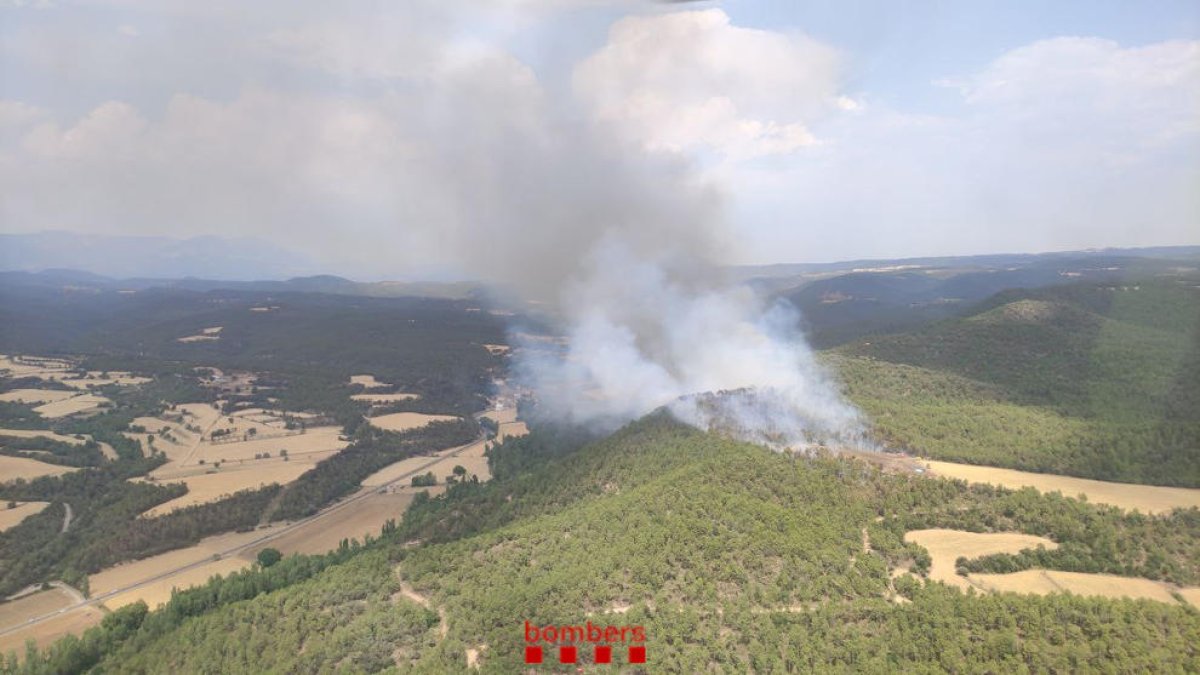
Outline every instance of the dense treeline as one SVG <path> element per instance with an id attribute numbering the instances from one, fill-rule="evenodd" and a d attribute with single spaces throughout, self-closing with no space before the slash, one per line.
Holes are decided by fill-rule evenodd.
<path id="1" fill-rule="evenodd" d="M 83 576 L 120 562 L 140 558 L 196 543 L 205 536 L 256 526 L 266 505 L 279 493 L 277 484 L 253 491 L 243 491 L 217 502 L 184 508 L 156 518 L 138 518 L 143 511 L 187 493 L 184 485 L 159 485 L 127 479 L 146 472 L 146 467 L 124 462 L 88 469 L 54 478 L 44 477 L 30 482 L 18 481 L 0 486 L 0 498 L 27 501 L 50 501 L 52 506 L 0 534 L 0 594 L 9 594 L 25 586 L 56 578 L 77 584 Z M 74 516 L 68 531 L 62 532 L 65 504 L 70 504 Z"/>
<path id="2" fill-rule="evenodd" d="M 482 646 L 482 672 L 516 672 L 523 667 L 521 631 L 525 619 L 540 625 L 594 623 L 645 626 L 650 663 L 655 672 L 882 672 L 915 671 L 998 672 L 1106 670 L 1192 671 L 1200 667 L 1200 613 L 1184 606 L 1142 601 L 1006 595 L 976 596 L 892 570 L 909 564 L 922 550 L 900 541 L 906 528 L 932 526 L 1040 532 L 1092 559 L 1127 556 L 1132 570 L 1149 574 L 1156 544 L 1171 550 L 1170 574 L 1196 574 L 1197 513 L 1183 512 L 1160 518 L 1128 515 L 1055 496 L 969 487 L 959 482 L 886 474 L 866 463 L 826 457 L 792 458 L 693 431 L 660 415 L 638 422 L 610 438 L 580 447 L 568 434 L 507 442 L 491 450 L 493 465 L 509 467 L 489 484 L 457 484 L 441 497 L 418 500 L 397 529 L 366 550 L 345 549 L 341 564 L 259 595 L 251 582 L 214 581 L 191 604 L 176 597 L 167 610 L 99 629 L 28 660 L 25 672 L 54 672 L 52 665 L 82 656 L 105 672 L 387 670 L 435 673 L 464 671 L 466 649 Z M 447 618 L 443 637 L 437 615 L 399 595 L 398 572 Z M 292 558 L 252 575 L 272 574 Z M 421 534 L 441 535 L 414 547 Z"/>
<path id="3" fill-rule="evenodd" d="M 174 593 L 171 599 L 159 610 L 149 614 L 145 603 L 139 602 L 119 609 L 105 617 L 99 626 L 89 629 L 80 637 L 69 635 L 43 651 L 29 650 L 22 660 L 11 652 L 3 662 L 3 672 L 39 674 L 83 672 L 96 667 L 102 658 L 120 653 L 134 655 L 141 653 L 144 646 L 175 629 L 188 620 L 225 606 L 247 600 L 306 581 L 332 566 L 350 559 L 359 551 L 357 543 L 320 556 L 292 555 L 267 568 L 257 566 L 222 577 L 213 577 L 206 584 Z M 96 672 L 134 672 L 128 668 L 111 669 L 101 665 Z"/>
<path id="4" fill-rule="evenodd" d="M 845 386 L 848 397 L 866 412 L 878 440 L 886 446 L 938 459 L 1116 481 L 1192 487 L 1200 485 L 1200 420 L 1149 418 L 1133 420 L 1116 420 L 1069 416 L 1046 407 L 1014 403 L 1002 387 L 935 370 L 865 358 L 834 356 L 831 360 Z"/>
<path id="5" fill-rule="evenodd" d="M 58 441 L 43 437 L 23 438 L 3 435 L 0 431 L 0 454 L 29 458 L 46 463 L 77 467 L 98 466 L 107 461 L 96 440 L 88 440 L 83 443 L 70 443 Z"/>
<path id="6" fill-rule="evenodd" d="M 403 459 L 469 443 L 478 437 L 478 426 L 471 420 L 459 420 L 432 423 L 424 427 L 401 433 L 391 433 L 364 425 L 359 430 L 354 442 L 342 451 L 322 461 L 285 488 L 275 511 L 268 516 L 273 519 L 296 519 L 311 515 L 324 506 L 358 489 L 362 481 L 376 471 Z"/>

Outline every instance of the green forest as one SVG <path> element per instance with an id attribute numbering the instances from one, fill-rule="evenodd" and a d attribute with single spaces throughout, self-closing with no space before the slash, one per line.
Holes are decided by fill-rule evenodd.
<path id="1" fill-rule="evenodd" d="M 1200 613 L 1185 604 L 1008 594 L 975 596 L 923 579 L 920 547 L 902 542 L 903 531 L 919 527 L 951 527 L 983 532 L 1016 530 L 1047 535 L 1062 544 L 1056 555 L 1035 561 L 1048 568 L 1110 570 L 1191 584 L 1200 578 L 1200 514 L 1195 509 L 1152 518 L 1029 491 L 1016 492 L 886 472 L 866 462 L 832 457 L 795 457 L 697 432 L 660 414 L 636 422 L 609 438 L 588 443 L 569 433 L 546 433 L 505 442 L 491 450 L 492 465 L 510 467 L 491 482 L 456 484 L 445 496 L 417 500 L 401 522 L 376 540 L 319 558 L 293 557 L 179 595 L 164 610 L 107 624 L 8 666 L 11 672 L 162 672 L 465 672 L 467 649 L 487 645 L 480 672 L 511 673 L 522 669 L 522 622 L 579 624 L 585 617 L 646 626 L 649 672 L 886 672 L 1193 671 L 1200 667 Z M 1032 562 L 1021 555 L 970 562 L 982 569 L 1017 568 Z M 430 600 L 426 609 L 398 592 L 403 582 Z M 618 618 L 605 612 L 628 606 Z"/>

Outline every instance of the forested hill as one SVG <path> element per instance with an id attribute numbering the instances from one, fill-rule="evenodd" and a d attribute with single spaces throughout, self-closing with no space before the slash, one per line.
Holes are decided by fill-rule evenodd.
<path id="1" fill-rule="evenodd" d="M 836 351 L 850 395 L 873 416 L 885 441 L 936 457 L 1114 480 L 1200 486 L 1200 287 L 1184 279 L 1126 284 L 1082 284 L 1003 292 L 987 300 L 965 317 L 943 321 L 915 331 L 867 338 Z"/>
<path id="2" fill-rule="evenodd" d="M 316 561 L 296 558 L 177 596 L 165 610 L 146 616 L 135 608 L 115 614 L 81 640 L 61 643 L 49 655 L 28 660 L 30 672 L 95 668 L 97 672 L 466 672 L 471 658 L 482 673 L 519 673 L 524 667 L 524 624 L 640 626 L 646 633 L 647 667 L 633 669 L 615 648 L 613 666 L 593 666 L 590 646 L 580 645 L 580 663 L 596 672 L 856 672 L 1191 671 L 1200 668 L 1200 614 L 1181 604 L 1055 596 L 969 595 L 922 578 L 928 562 L 922 549 L 901 541 L 908 530 L 940 526 L 980 531 L 1019 531 L 1051 537 L 1061 546 L 1039 562 L 1050 567 L 1122 573 L 1189 584 L 1200 581 L 1200 521 L 1194 511 L 1147 519 L 1031 491 L 1013 493 L 923 477 L 888 475 L 865 463 L 831 458 L 793 458 L 692 430 L 658 414 L 581 449 L 569 438 L 536 433 L 493 451 L 498 477 L 490 483 L 456 485 L 445 497 L 417 502 L 398 528 L 367 548 Z M 1026 558 L 1006 556 L 987 564 L 1029 565 Z M 545 669 L 557 668 L 556 653 L 550 651 Z"/>

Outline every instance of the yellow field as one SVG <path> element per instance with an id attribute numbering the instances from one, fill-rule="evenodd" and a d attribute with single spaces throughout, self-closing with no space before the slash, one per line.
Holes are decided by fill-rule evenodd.
<path id="1" fill-rule="evenodd" d="M 7 436 L 21 438 L 35 438 L 42 437 L 61 442 L 72 444 L 83 444 L 86 439 L 78 439 L 72 436 L 61 435 L 54 432 L 43 430 L 26 430 L 8 429 L 0 428 L 0 436 Z"/>
<path id="2" fill-rule="evenodd" d="M 114 384 L 124 386 L 135 385 L 150 382 L 152 378 L 135 376 L 127 372 L 119 371 L 109 371 L 106 376 L 100 371 L 88 371 L 86 377 L 58 378 L 53 378 L 66 385 L 78 389 L 87 389 Z"/>
<path id="3" fill-rule="evenodd" d="M 403 431 L 421 427 L 436 421 L 452 421 L 460 418 L 446 415 L 434 415 L 406 412 L 401 412 L 367 419 L 371 425 L 390 431 Z"/>
<path id="4" fill-rule="evenodd" d="M 69 467 L 43 462 L 28 458 L 5 455 L 0 455 L 0 483 L 6 482 L 22 478 L 29 480 L 42 476 L 57 476 L 77 471 L 77 468 Z"/>
<path id="5" fill-rule="evenodd" d="M 196 474 L 155 479 L 159 484 L 184 483 L 188 489 L 187 494 L 159 505 L 143 513 L 147 517 L 162 515 L 177 509 L 196 504 L 215 502 L 240 490 L 255 489 L 273 483 L 286 485 L 313 467 L 314 463 L 299 460 L 283 461 L 278 458 L 234 465 L 224 465 L 219 469 L 200 467 L 193 469 Z"/>
<path id="6" fill-rule="evenodd" d="M 390 519 L 399 522 L 405 510 L 417 492 L 412 487 L 381 494 L 373 494 L 257 547 L 248 550 L 241 555 L 247 561 L 253 561 L 259 550 L 266 547 L 274 548 L 285 554 L 299 553 L 310 554 L 320 554 L 337 548 L 341 540 L 349 538 L 363 542 L 366 535 L 378 538 L 385 522 Z"/>
<path id="7" fill-rule="evenodd" d="M 485 344 L 483 345 L 492 355 L 499 355 L 508 353 L 510 351 L 510 347 L 507 345 Z"/>
<path id="8" fill-rule="evenodd" d="M 34 403 L 46 403 L 63 400 L 76 396 L 79 392 L 68 390 L 19 389 L 14 389 L 0 394 L 0 401 L 7 402 Z"/>
<path id="9" fill-rule="evenodd" d="M 224 534 L 204 539 L 195 545 L 140 560 L 124 563 L 102 571 L 89 577 L 89 584 L 93 597 L 103 596 L 116 589 L 139 583 L 175 569 L 197 563 L 205 563 L 200 568 L 208 573 L 188 571 L 109 598 L 103 598 L 103 603 L 111 609 L 134 602 L 138 599 L 156 597 L 161 591 L 160 583 L 164 583 L 168 594 L 172 585 L 183 587 L 193 584 L 197 578 L 201 583 L 218 570 L 227 566 L 221 565 L 208 566 L 215 554 L 246 544 L 281 528 L 281 524 L 249 532 Z M 192 579 L 189 583 L 171 582 L 172 579 Z M 238 563 L 249 564 L 239 558 Z"/>
<path id="10" fill-rule="evenodd" d="M 361 385 L 368 389 L 388 387 L 393 385 L 376 380 L 374 376 L 369 374 L 361 374 L 352 376 L 351 377 L 348 384 L 355 385 Z"/>
<path id="11" fill-rule="evenodd" d="M 528 429 L 525 422 L 512 422 L 499 425 L 497 436 L 497 441 L 502 441 L 507 438 L 514 437 L 519 437 L 528 435 Z"/>
<path id="12" fill-rule="evenodd" d="M 49 505 L 49 502 L 19 502 L 15 508 L 6 508 L 0 505 L 0 533 L 17 525 L 26 518 L 41 512 Z M 0 604 L 0 610 L 5 606 Z M 2 610 L 0 614 L 2 617 Z"/>
<path id="13" fill-rule="evenodd" d="M 44 647 L 68 633 L 79 635 L 88 628 L 98 623 L 104 617 L 101 611 L 93 607 L 85 607 L 66 612 L 52 619 L 0 636 L 0 655 L 14 650 L 19 656 L 24 654 L 26 639 L 33 638 L 39 647 Z M 67 593 L 55 588 L 50 590 L 38 592 L 11 602 L 0 604 L 0 630 L 19 625 L 29 618 L 60 610 L 74 604 L 75 600 Z"/>
<path id="14" fill-rule="evenodd" d="M 971 585 L 969 581 L 955 572 L 955 561 L 960 557 L 974 558 L 1001 553 L 1016 553 L 1024 549 L 1031 549 L 1041 545 L 1050 550 L 1057 548 L 1058 544 L 1046 538 L 1020 533 L 977 533 L 945 529 L 929 529 L 906 532 L 904 541 L 916 543 L 927 549 L 932 559 L 929 578 L 964 589 Z"/>
<path id="15" fill-rule="evenodd" d="M 1173 604 L 1177 602 L 1172 595 L 1173 585 L 1142 578 L 1034 569 L 1008 574 L 973 574 L 969 577 L 978 587 L 995 592 L 1011 592 L 1043 595 L 1067 591 L 1077 595 L 1096 596 L 1112 598 L 1142 598 Z"/>
<path id="16" fill-rule="evenodd" d="M 1108 482 L 1049 474 L 1043 474 L 1005 469 L 928 460 L 920 460 L 930 468 L 932 475 L 951 477 L 977 483 L 987 483 L 1013 489 L 1032 487 L 1042 492 L 1061 492 L 1064 496 L 1073 497 L 1084 494 L 1089 502 L 1111 505 L 1128 510 L 1136 510 L 1149 514 L 1168 512 L 1174 508 L 1200 507 L 1200 489 L 1162 487 Z"/>
<path id="17" fill-rule="evenodd" d="M 248 567 L 252 561 L 235 556 L 218 560 L 211 560 L 206 563 L 171 576 L 104 599 L 103 604 L 111 610 L 142 600 L 152 609 L 170 600 L 174 589 L 182 590 L 205 583 L 214 575 L 225 575 Z"/>
<path id="18" fill-rule="evenodd" d="M 305 433 L 267 438 L 268 435 L 281 433 L 280 430 L 266 427 L 258 432 L 260 437 L 253 440 L 214 444 L 207 441 L 200 443 L 196 448 L 191 458 L 183 463 L 188 466 L 196 465 L 202 460 L 209 466 L 218 461 L 227 462 L 254 462 L 263 460 L 253 460 L 256 454 L 270 453 L 272 460 L 280 456 L 280 450 L 286 450 L 291 462 L 306 462 L 311 455 L 320 454 L 323 458 L 346 447 L 350 441 L 340 440 L 341 427 L 310 427 Z"/>
<path id="19" fill-rule="evenodd" d="M 1184 599 L 1195 607 L 1200 608 L 1200 588 L 1192 587 L 1180 589 L 1178 592 Z"/>
<path id="20" fill-rule="evenodd" d="M 77 396 L 44 404 L 34 408 L 34 411 L 47 418 L 57 418 L 98 409 L 101 405 L 111 403 L 109 399 L 99 395 L 91 394 L 82 394 Z"/>
<path id="21" fill-rule="evenodd" d="M 44 363 L 40 364 L 31 364 L 19 363 L 10 356 L 6 355 L 0 355 L 0 370 L 7 371 L 11 377 L 41 377 L 45 379 L 54 376 L 62 376 L 73 365 L 67 361 L 56 359 L 43 359 Z"/>
<path id="22" fill-rule="evenodd" d="M 406 393 L 396 393 L 392 394 L 358 394 L 350 396 L 352 400 L 365 401 L 376 403 L 385 403 L 406 400 L 418 399 L 420 396 L 416 394 Z"/>

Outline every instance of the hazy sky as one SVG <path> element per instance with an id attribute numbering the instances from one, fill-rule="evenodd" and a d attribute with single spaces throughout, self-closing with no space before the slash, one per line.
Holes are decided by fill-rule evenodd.
<path id="1" fill-rule="evenodd" d="M 506 226 L 528 216 L 553 225 L 606 195 L 623 195 L 641 173 L 626 163 L 590 162 L 587 170 L 562 171 L 580 134 L 651 167 L 670 166 L 671 181 L 644 183 L 654 189 L 694 188 L 726 224 L 727 262 L 781 262 L 1200 242 L 1200 3 L 1181 2 L 893 2 L 815 1 L 670 3 L 538 0 L 372 2 L 249 2 L 177 0 L 5 1 L 0 15 L 0 232 L 60 229 L 112 234 L 260 236 L 317 257 L 333 271 L 394 277 L 461 261 L 455 249 L 506 236 Z M 588 190 L 578 182 L 605 182 L 622 170 L 621 190 Z"/>

